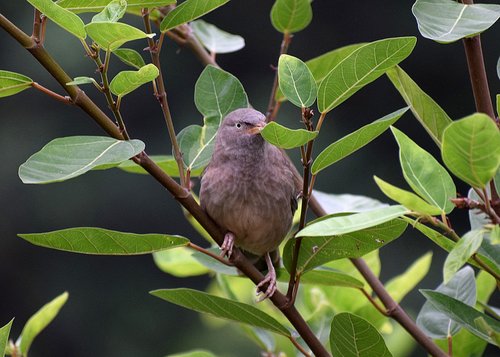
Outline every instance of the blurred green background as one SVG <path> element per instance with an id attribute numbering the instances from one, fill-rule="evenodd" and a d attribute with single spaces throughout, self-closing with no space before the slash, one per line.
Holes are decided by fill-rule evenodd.
<path id="1" fill-rule="evenodd" d="M 0 326 L 16 316 L 11 336 L 17 337 L 27 319 L 41 306 L 64 291 L 70 292 L 69 301 L 56 319 L 34 343 L 29 356 L 106 356 L 110 357 L 161 356 L 197 347 L 209 349 L 222 356 L 257 356 L 259 351 L 232 325 L 219 329 L 206 328 L 198 314 L 171 305 L 149 295 L 151 289 L 187 286 L 202 289 L 210 282 L 207 277 L 184 279 L 175 278 L 158 271 L 150 256 L 128 257 L 101 257 L 77 255 L 35 247 L 16 237 L 17 233 L 40 232 L 78 226 L 94 226 L 139 233 L 162 232 L 183 235 L 202 245 L 202 240 L 184 220 L 180 208 L 167 192 L 148 176 L 131 175 L 117 170 L 91 172 L 68 182 L 39 186 L 23 185 L 17 175 L 17 168 L 32 154 L 53 138 L 74 135 L 103 135 L 102 131 L 79 109 L 59 103 L 34 90 L 0 100 L 0 150 L 2 157 L 0 180 L 0 269 L 2 291 L 0 299 Z M 424 90 L 440 104 L 454 120 L 475 112 L 462 43 L 442 45 L 420 37 L 411 10 L 412 1 L 317 1 L 313 2 L 314 17 L 310 26 L 294 36 L 289 53 L 304 60 L 310 59 L 337 47 L 389 37 L 413 35 L 418 37 L 416 49 L 401 65 Z M 235 0 L 203 18 L 229 32 L 244 36 L 247 47 L 234 54 L 220 55 L 217 59 L 221 67 L 237 76 L 243 84 L 254 107 L 265 112 L 274 73 L 270 65 L 276 65 L 282 36 L 270 25 L 269 14 L 273 1 Z M 374 184 L 371 175 L 377 175 L 401 187 L 406 187 L 398 163 L 397 145 L 388 132 L 371 145 L 325 171 L 316 182 L 316 188 L 326 192 L 362 194 L 387 201 Z M 406 105 L 387 79 L 383 77 L 347 101 L 328 115 L 316 150 L 361 126 Z M 194 83 L 203 68 L 188 51 L 167 40 L 162 55 L 169 100 L 177 131 L 192 123 L 200 123 L 201 119 L 193 103 Z M 171 149 L 160 109 L 148 86 L 144 86 L 123 100 L 122 108 L 129 131 L 133 137 L 144 140 L 149 154 L 169 154 Z M 418 288 L 433 288 L 439 284 L 444 253 L 410 228 L 405 235 L 381 250 L 383 281 L 405 270 L 410 263 L 427 251 L 434 251 L 432 270 Z M 72 77 L 94 74 L 95 69 L 76 39 L 49 22 L 45 45 Z M 0 30 L 0 69 L 20 72 L 61 94 L 61 88 L 30 55 L 4 32 Z M 497 24 L 483 35 L 483 45 L 491 92 L 496 95 L 500 88 L 495 68 L 500 51 L 498 44 L 500 30 Z M 31 32 L 32 10 L 27 2 L 0 0 L 0 12 L 27 32 Z M 436 147 L 413 117 L 408 112 L 396 125 L 433 154 L 437 154 Z M 299 115 L 288 103 L 282 109 L 279 120 L 299 128 Z M 415 290 L 401 304 L 414 315 L 425 299 Z M 463 233 L 468 228 L 467 215 L 460 211 L 452 216 L 455 229 Z M 89 85 L 85 91 L 106 109 L 103 98 Z M 112 69 L 115 73 L 125 68 L 113 58 Z M 128 16 L 130 23 L 142 28 L 141 19 Z M 141 51 L 147 44 L 135 41 L 131 46 Z M 414 356 L 424 356 L 425 352 L 417 349 Z M 460 192 L 465 195 L 468 188 L 459 185 Z"/>

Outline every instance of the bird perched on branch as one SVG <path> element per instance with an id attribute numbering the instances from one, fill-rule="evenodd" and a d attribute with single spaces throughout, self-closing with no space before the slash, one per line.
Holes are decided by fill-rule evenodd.
<path id="1" fill-rule="evenodd" d="M 264 255 L 268 271 L 267 275 L 257 286 L 257 292 L 262 294 L 259 301 L 273 295 L 276 289 L 276 275 L 270 253 L 275 250 L 290 230 L 294 213 L 297 207 L 297 198 L 300 185 L 294 175 L 294 169 L 290 161 L 281 150 L 264 140 L 259 133 L 266 123 L 264 114 L 250 108 L 234 110 L 226 116 L 218 130 L 213 156 L 201 179 L 200 200 L 201 206 L 211 218 L 227 232 L 221 247 L 223 255 L 231 256 L 233 245 L 260 257 Z M 268 282 L 268 288 L 263 292 L 262 287 Z"/>

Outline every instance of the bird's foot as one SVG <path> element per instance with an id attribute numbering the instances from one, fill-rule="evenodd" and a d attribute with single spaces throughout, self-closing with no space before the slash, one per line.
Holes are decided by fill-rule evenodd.
<path id="1" fill-rule="evenodd" d="M 225 235 L 223 243 L 221 246 L 221 256 L 224 257 L 227 255 L 228 258 L 230 258 L 232 254 L 234 245 L 235 237 L 233 233 L 229 232 L 228 231 Z"/>
<path id="2" fill-rule="evenodd" d="M 267 298 L 271 298 L 277 289 L 277 282 L 276 273 L 269 253 L 266 253 L 265 258 L 268 268 L 268 272 L 264 278 L 257 286 L 257 295 L 260 295 L 257 300 L 257 302 L 261 302 Z M 261 290 L 262 286 L 268 283 L 267 289 L 265 291 Z"/>

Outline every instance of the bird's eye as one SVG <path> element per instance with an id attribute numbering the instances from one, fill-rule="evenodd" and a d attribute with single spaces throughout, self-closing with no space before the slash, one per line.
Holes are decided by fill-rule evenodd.
<path id="1" fill-rule="evenodd" d="M 242 124 L 241 126 L 241 123 L 236 123 L 236 127 L 239 128 L 241 128 Z"/>

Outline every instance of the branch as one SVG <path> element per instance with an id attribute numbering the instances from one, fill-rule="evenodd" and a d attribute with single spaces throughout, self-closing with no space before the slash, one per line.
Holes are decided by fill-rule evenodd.
<path id="1" fill-rule="evenodd" d="M 195 56 L 204 66 L 212 65 L 219 68 L 219 66 L 212 55 L 206 50 L 197 38 L 193 34 L 191 27 L 187 24 L 184 24 L 166 32 L 166 35 L 175 42 L 181 47 L 187 48 L 192 51 Z"/>
<path id="2" fill-rule="evenodd" d="M 111 136 L 117 139 L 124 140 L 118 128 L 106 114 L 76 86 L 69 86 L 65 84 L 72 80 L 53 59 L 44 48 L 38 47 L 31 37 L 27 35 L 0 13 L 0 26 L 4 29 L 34 56 L 39 62 L 61 85 L 68 93 L 75 104 L 81 108 Z M 192 214 L 195 219 L 200 223 L 219 245 L 223 243 L 224 233 L 201 208 L 190 193 L 181 186 L 150 159 L 144 151 L 132 159 L 140 165 L 164 187 L 168 190 L 177 201 Z M 270 299 L 275 306 L 284 314 L 316 356 L 329 356 L 328 352 L 314 334 L 298 311 L 294 306 L 288 306 L 288 298 L 277 290 Z M 264 276 L 253 265 L 239 250 L 235 248 L 230 260 L 238 269 L 256 284 L 263 280 Z"/>

